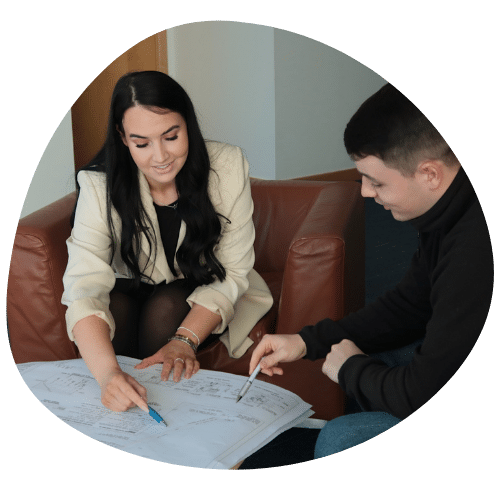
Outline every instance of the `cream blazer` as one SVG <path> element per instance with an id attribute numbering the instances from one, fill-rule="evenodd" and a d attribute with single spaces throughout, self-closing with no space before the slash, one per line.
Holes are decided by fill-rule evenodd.
<path id="1" fill-rule="evenodd" d="M 207 142 L 212 169 L 209 179 L 209 195 L 216 211 L 229 219 L 230 223 L 221 218 L 222 230 L 220 242 L 214 252 L 226 271 L 226 279 L 222 282 L 217 280 L 210 284 L 197 287 L 187 299 L 189 305 L 198 304 L 221 316 L 222 321 L 214 333 L 222 333 L 221 340 L 227 348 L 230 356 L 236 358 L 241 357 L 252 344 L 248 334 L 256 323 L 272 306 L 272 296 L 265 282 L 253 268 L 255 258 L 253 246 L 255 231 L 252 219 L 253 203 L 251 195 L 248 164 L 240 148 L 216 142 Z M 111 261 L 111 234 L 107 223 L 106 206 L 106 181 L 104 173 L 81 171 L 78 175 L 80 190 L 72 232 L 67 241 L 68 255 L 68 264 L 63 278 L 64 288 L 62 303 L 67 306 L 66 319 L 68 335 L 74 342 L 73 327 L 82 318 L 95 315 L 103 319 L 109 326 L 112 340 L 115 330 L 115 324 L 109 309 L 109 293 L 113 289 L 116 277 L 132 277 L 117 251 Z M 155 254 L 148 246 L 147 239 L 143 237 L 139 259 L 139 264 L 154 283 L 170 282 L 176 279 L 168 266 L 160 235 L 160 231 L 156 213 L 146 177 L 138 170 L 143 205 L 152 223 L 157 243 L 156 259 L 154 264 L 149 257 Z M 182 243 L 187 228 L 182 221 L 177 246 Z M 121 225 L 118 215 L 115 211 L 112 216 L 119 235 Z M 183 276 L 175 261 L 179 278 Z"/>

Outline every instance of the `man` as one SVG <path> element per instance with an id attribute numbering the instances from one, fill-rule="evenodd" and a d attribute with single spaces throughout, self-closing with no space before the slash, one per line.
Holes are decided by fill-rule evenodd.
<path id="1" fill-rule="evenodd" d="M 335 322 L 327 318 L 313 326 L 306 326 L 298 334 L 264 337 L 253 353 L 250 364 L 250 373 L 261 360 L 262 372 L 271 375 L 284 373 L 278 364 L 305 357 L 312 360 L 326 357 L 322 372 L 340 385 L 350 399 L 356 401 L 361 411 L 334 419 L 323 428 L 316 443 L 315 458 L 335 453 L 370 439 L 398 423 L 432 398 L 450 379 L 471 351 L 485 322 L 491 301 L 493 282 L 493 266 L 491 245 L 484 216 L 472 186 L 454 154 L 439 133 L 418 109 L 391 85 L 387 84 L 365 102 L 351 119 L 345 130 L 344 141 L 348 153 L 362 177 L 361 193 L 382 205 L 399 221 L 409 221 L 419 231 L 419 247 L 404 278 L 398 286 L 361 310 Z M 413 352 L 404 360 L 397 349 L 412 345 Z"/>

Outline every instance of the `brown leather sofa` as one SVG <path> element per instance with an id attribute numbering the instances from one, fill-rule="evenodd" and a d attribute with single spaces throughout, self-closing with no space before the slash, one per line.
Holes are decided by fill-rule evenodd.
<path id="1" fill-rule="evenodd" d="M 256 269 L 266 281 L 274 298 L 274 306 L 258 323 L 250 334 L 255 344 L 241 359 L 231 359 L 222 343 L 216 342 L 197 355 L 202 368 L 248 375 L 249 360 L 254 347 L 265 333 L 291 334 L 326 317 L 338 319 L 362 306 L 364 301 L 364 210 L 359 186 L 356 182 L 274 181 L 252 179 L 252 194 L 255 206 L 254 219 L 256 230 Z M 79 358 L 77 347 L 68 338 L 65 325 L 65 307 L 60 302 L 63 290 L 62 278 L 67 262 L 66 240 L 70 233 L 69 219 L 75 200 L 73 193 L 21 219 L 16 233 L 10 269 L 7 298 L 7 318 L 10 343 L 15 363 Z M 313 406 L 314 418 L 331 419 L 343 413 L 344 396 L 341 390 L 321 372 L 322 360 L 313 362 L 303 359 L 283 366 L 285 375 L 270 377 L 260 374 L 259 378 L 293 391 Z"/>

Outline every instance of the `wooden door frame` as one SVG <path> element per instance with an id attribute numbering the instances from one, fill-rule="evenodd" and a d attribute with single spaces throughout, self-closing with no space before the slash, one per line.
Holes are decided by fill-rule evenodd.
<path id="1" fill-rule="evenodd" d="M 110 64 L 102 73 L 97 76 L 77 100 L 71 108 L 74 158 L 76 171 L 91 160 L 104 142 L 107 127 L 109 106 L 113 89 L 118 79 L 126 73 L 131 71 L 154 70 L 168 73 L 167 50 L 167 40 L 166 29 L 149 37 L 132 47 Z"/>

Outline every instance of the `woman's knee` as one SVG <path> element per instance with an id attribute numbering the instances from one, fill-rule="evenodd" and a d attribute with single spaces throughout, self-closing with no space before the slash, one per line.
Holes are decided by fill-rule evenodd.
<path id="1" fill-rule="evenodd" d="M 178 327 L 190 311 L 190 307 L 186 300 L 190 294 L 192 290 L 181 283 L 173 282 L 158 288 L 150 298 L 143 305 L 139 327 L 139 341 L 141 357 L 149 356 L 165 345 L 169 338 L 174 335 Z"/>
<path id="2" fill-rule="evenodd" d="M 321 431 L 318 437 L 315 447 L 314 457 L 319 458 L 334 454 L 362 443 L 384 432 L 395 425 L 401 420 L 385 412 L 362 412 L 343 416 L 328 422 Z"/>
<path id="3" fill-rule="evenodd" d="M 143 306 L 143 314 L 152 319 L 157 319 L 163 323 L 175 320 L 176 323 L 180 317 L 180 322 L 186 316 L 190 309 L 187 299 L 191 292 L 182 282 L 184 280 L 178 280 L 166 285 L 161 286 L 153 293 L 151 297 L 147 299 Z"/>
<path id="4" fill-rule="evenodd" d="M 116 325 L 114 337 L 112 343 L 116 354 L 124 355 L 133 357 L 137 357 L 137 341 L 138 331 L 139 307 L 136 301 L 131 297 L 126 294 L 119 291 L 113 290 L 110 294 L 110 303 L 109 308 Z"/>

